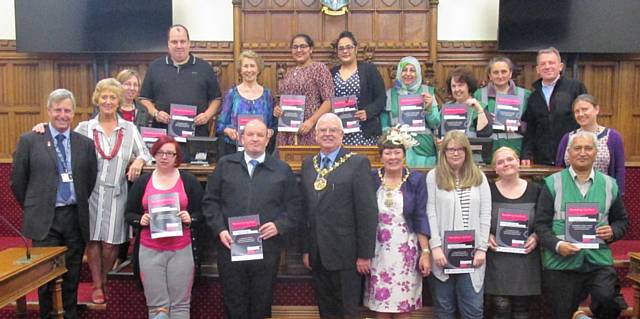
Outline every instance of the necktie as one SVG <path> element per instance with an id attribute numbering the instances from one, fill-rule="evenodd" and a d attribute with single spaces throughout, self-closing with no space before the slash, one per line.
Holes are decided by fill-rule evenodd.
<path id="1" fill-rule="evenodd" d="M 253 159 L 249 161 L 250 165 L 251 165 L 250 170 L 250 176 L 252 177 L 256 167 L 259 163 L 257 160 Z"/>
<path id="2" fill-rule="evenodd" d="M 328 169 L 331 165 L 331 159 L 327 156 L 322 159 L 322 168 L 324 169 Z"/>
<path id="3" fill-rule="evenodd" d="M 55 135 L 56 142 L 56 146 L 58 149 L 60 165 L 60 173 L 67 173 L 67 166 L 66 149 L 64 145 L 64 141 L 66 137 L 62 134 Z M 69 182 L 61 182 L 59 186 L 59 191 L 62 198 L 65 201 L 69 199 L 71 195 L 71 188 Z"/>

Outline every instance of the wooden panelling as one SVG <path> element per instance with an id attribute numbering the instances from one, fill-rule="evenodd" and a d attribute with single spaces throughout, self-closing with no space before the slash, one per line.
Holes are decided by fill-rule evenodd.
<path id="1" fill-rule="evenodd" d="M 30 106 L 37 105 L 40 99 L 38 95 L 39 92 L 38 87 L 38 62 L 25 63 L 21 62 L 13 64 L 12 72 L 13 78 L 13 99 L 8 103 L 18 106 Z"/>
<path id="2" fill-rule="evenodd" d="M 8 70 L 9 67 L 7 63 L 0 63 L 0 105 L 5 105 L 9 104 L 9 97 L 12 93 L 10 89 L 8 84 L 9 80 L 8 73 L 7 74 Z"/>
<path id="3" fill-rule="evenodd" d="M 380 71 L 387 87 L 392 85 L 397 63 L 403 56 L 416 56 L 422 64 L 424 81 L 436 87 L 440 102 L 447 99 L 445 82 L 449 72 L 460 65 L 471 68 L 481 84 L 486 82 L 485 65 L 490 58 L 498 54 L 495 41 L 436 41 L 431 49 L 428 43 L 436 36 L 430 20 L 437 11 L 428 7 L 435 0 L 351 0 L 349 13 L 343 16 L 333 17 L 320 14 L 320 0 L 241 0 L 239 8 L 239 49 L 253 49 L 262 56 L 266 64 L 258 80 L 276 94 L 278 79 L 287 68 L 294 65 L 289 48 L 290 36 L 300 32 L 308 33 L 316 42 L 312 59 L 326 63 L 330 68 L 336 62 L 334 51 L 329 45 L 343 29 L 351 30 L 360 41 L 358 59 L 373 61 Z M 124 68 L 135 68 L 144 77 L 149 62 L 162 55 L 154 54 L 115 54 L 110 56 L 78 55 L 41 55 L 16 53 L 14 41 L 0 40 L 0 159 L 9 158 L 19 135 L 46 118 L 46 96 L 55 88 L 64 87 L 73 91 L 79 103 L 74 123 L 88 118 L 93 110 L 91 99 L 95 78 L 114 76 Z M 590 93 L 594 94 L 602 104 L 600 123 L 616 128 L 623 134 L 627 162 L 640 163 L 640 108 L 636 106 L 640 100 L 640 55 L 582 55 L 577 63 L 578 78 L 583 80 Z M 193 53 L 209 62 L 218 76 L 223 94 L 236 83 L 233 42 L 193 42 L 191 49 Z M 538 77 L 535 66 L 535 53 L 508 54 L 515 62 L 514 79 L 518 85 L 529 88 Z M 570 77 L 573 72 L 572 65 L 567 65 L 565 75 Z M 105 70 L 102 65 L 108 61 L 109 70 Z M 431 62 L 432 55 L 438 59 Z"/>
<path id="4" fill-rule="evenodd" d="M 298 33 L 307 33 L 314 39 L 317 47 L 328 47 L 338 34 L 344 30 L 351 30 L 364 41 L 375 41 L 375 47 L 391 47 L 409 43 L 413 46 L 427 48 L 429 39 L 429 2 L 425 0 L 363 0 L 353 1 L 347 14 L 340 16 L 324 15 L 320 13 L 320 1 L 314 0 L 270 0 L 245 0 L 241 2 L 242 18 L 242 24 L 241 36 L 243 46 L 257 48 L 267 48 L 272 45 L 279 46 L 287 46 L 291 36 Z"/>
<path id="5" fill-rule="evenodd" d="M 614 108 L 618 105 L 617 91 L 610 88 L 618 87 L 619 72 L 618 67 L 618 63 L 612 62 L 594 62 L 587 65 L 583 65 L 580 78 L 583 82 L 587 84 L 587 89 L 589 93 L 597 97 L 601 107 L 600 110 L 600 116 L 605 118 L 610 117 L 616 112 Z"/>

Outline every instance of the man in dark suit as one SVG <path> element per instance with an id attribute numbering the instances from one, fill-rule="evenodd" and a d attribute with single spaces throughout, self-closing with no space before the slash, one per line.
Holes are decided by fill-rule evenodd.
<path id="1" fill-rule="evenodd" d="M 65 318 L 78 318 L 76 304 L 80 270 L 85 244 L 89 237 L 89 220 L 88 199 L 95 184 L 97 172 L 97 162 L 93 141 L 72 131 L 70 127 L 73 119 L 75 107 L 75 99 L 72 93 L 65 89 L 57 89 L 48 96 L 47 110 L 50 121 L 45 134 L 30 132 L 21 136 L 14 154 L 11 181 L 11 187 L 15 197 L 23 208 L 23 231 L 25 236 L 31 239 L 34 247 L 66 246 L 65 260 L 68 271 L 63 277 L 62 290 Z M 39 289 L 40 318 L 51 318 L 52 305 L 51 285 L 45 285 Z"/>
<path id="2" fill-rule="evenodd" d="M 343 129 L 340 119 L 332 112 L 320 116 L 315 128 L 316 140 L 320 147 L 320 153 L 304 161 L 301 168 L 302 190 L 306 201 L 307 227 L 306 233 L 308 238 L 303 259 L 305 266 L 312 271 L 315 292 L 320 312 L 321 318 L 358 318 L 361 293 L 362 275 L 369 274 L 370 260 L 375 254 L 375 235 L 377 224 L 377 205 L 375 191 L 371 177 L 370 161 L 365 157 L 342 149 Z"/>
<path id="3" fill-rule="evenodd" d="M 241 137 L 245 148 L 243 152 L 237 152 L 224 157 L 217 162 L 215 171 L 209 176 L 205 195 L 203 199 L 203 212 L 213 233 L 221 241 L 218 257 L 218 268 L 223 289 L 226 318 L 245 319 L 258 319 L 271 317 L 272 294 L 276 279 L 281 252 L 285 244 L 284 235 L 298 228 L 302 214 L 302 200 L 294 174 L 288 164 L 265 153 L 270 138 L 266 125 L 261 121 L 256 119 L 247 123 Z M 228 218 L 259 214 L 259 231 L 262 242 L 262 258 L 255 259 L 248 255 L 244 260 L 232 261 L 231 250 L 232 239 L 229 226 Z"/>

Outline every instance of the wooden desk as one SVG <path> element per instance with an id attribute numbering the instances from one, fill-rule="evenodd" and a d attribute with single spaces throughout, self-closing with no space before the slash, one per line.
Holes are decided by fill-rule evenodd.
<path id="1" fill-rule="evenodd" d="M 634 296 L 632 318 L 636 319 L 640 319 L 640 252 L 629 253 L 630 261 L 630 268 L 627 277 L 630 281 L 631 279 L 634 291 Z"/>
<path id="2" fill-rule="evenodd" d="M 25 258 L 26 252 L 25 248 L 9 248 L 0 252 L 0 309 L 16 299 L 16 316 L 19 318 L 26 318 L 26 295 L 31 291 L 50 282 L 55 279 L 55 285 L 53 293 L 53 310 L 57 318 L 63 318 L 64 313 L 62 299 L 62 292 L 61 287 L 62 279 L 62 275 L 67 272 L 65 264 L 64 254 L 67 249 L 66 247 L 35 247 L 31 249 L 31 259 L 29 263 L 21 263 Z"/>

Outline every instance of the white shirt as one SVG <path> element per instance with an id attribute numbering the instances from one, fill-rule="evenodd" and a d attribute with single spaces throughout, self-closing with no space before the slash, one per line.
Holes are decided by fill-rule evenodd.
<path id="1" fill-rule="evenodd" d="M 545 84 L 543 80 L 542 85 L 542 92 L 545 98 L 548 107 L 549 107 L 550 99 L 556 84 L 560 77 L 560 74 L 557 78 L 550 83 L 549 84 Z"/>
<path id="2" fill-rule="evenodd" d="M 252 173 L 254 170 L 255 169 L 250 162 L 252 160 L 257 160 L 258 162 L 259 163 L 263 163 L 267 154 L 263 153 L 258 157 L 257 158 L 253 158 L 250 156 L 245 152 L 244 153 L 244 159 L 247 165 L 248 172 L 251 177 Z"/>

